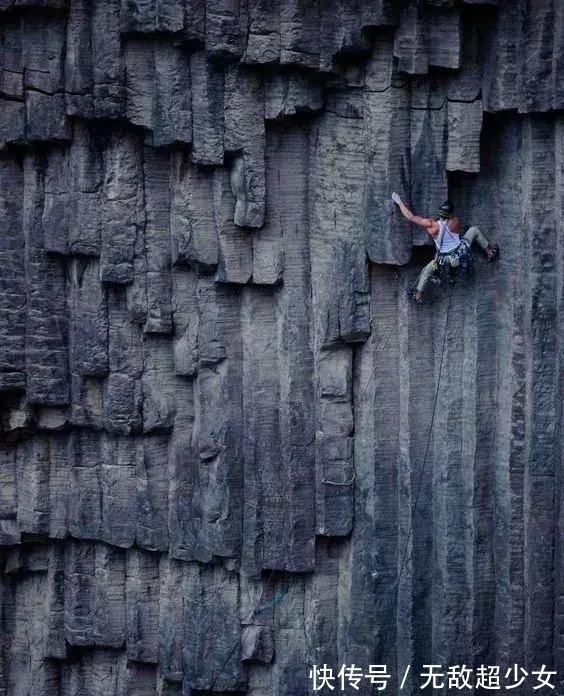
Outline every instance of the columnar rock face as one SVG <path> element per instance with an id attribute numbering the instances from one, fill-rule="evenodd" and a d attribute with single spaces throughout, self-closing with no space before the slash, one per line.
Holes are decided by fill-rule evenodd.
<path id="1" fill-rule="evenodd" d="M 557 670 L 557 692 L 564 693 L 562 446 L 564 221 L 564 4 L 559 0 L 330 0 L 151 0 L 0 0 L 0 696 L 197 696 L 232 693 L 256 696 L 294 696 L 311 693 L 310 666 L 387 664 L 394 693 L 407 665 L 412 666 L 401 693 L 420 693 L 417 671 L 424 664 L 513 667 Z M 424 233 L 406 224 L 389 198 L 394 189 L 419 212 L 430 214 L 449 195 L 467 225 L 478 224 L 503 250 L 495 267 L 477 259 L 475 276 L 423 308 L 410 304 L 405 293 L 429 251 Z M 374 690 L 364 679 L 358 694 Z"/>

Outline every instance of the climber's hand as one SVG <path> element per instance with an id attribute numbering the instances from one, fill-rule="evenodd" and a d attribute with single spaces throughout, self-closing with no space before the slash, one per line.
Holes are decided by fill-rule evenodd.
<path id="1" fill-rule="evenodd" d="M 402 200 L 400 196 L 395 192 L 392 193 L 392 198 L 393 202 L 399 205 L 402 203 Z"/>

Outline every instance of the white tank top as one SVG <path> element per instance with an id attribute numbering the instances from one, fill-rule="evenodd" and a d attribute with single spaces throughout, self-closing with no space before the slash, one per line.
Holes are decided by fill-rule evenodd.
<path id="1" fill-rule="evenodd" d="M 447 253 L 453 250 L 459 245 L 460 241 L 459 235 L 454 233 L 449 229 L 447 221 L 440 219 L 438 221 L 439 231 L 434 240 L 438 252 L 443 253 Z"/>

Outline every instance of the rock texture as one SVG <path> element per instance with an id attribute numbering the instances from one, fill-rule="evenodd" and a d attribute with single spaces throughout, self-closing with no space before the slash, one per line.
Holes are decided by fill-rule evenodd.
<path id="1" fill-rule="evenodd" d="M 393 692 L 406 665 L 413 665 L 403 693 L 420 693 L 417 671 L 423 663 L 519 666 L 558 670 L 557 693 L 564 693 L 562 410 L 564 228 L 564 4 L 559 0 L 427 0 L 280 0 L 0 0 L 0 696 L 198 696 L 233 693 L 257 696 L 311 694 L 310 666 L 387 664 Z M 497 267 L 478 261 L 476 278 L 455 287 L 445 330 L 446 295 L 432 306 L 412 307 L 404 294 L 427 254 L 425 235 L 407 225 L 389 200 L 395 189 L 418 211 L 430 214 L 449 194 L 467 225 L 478 224 L 503 250 Z"/>

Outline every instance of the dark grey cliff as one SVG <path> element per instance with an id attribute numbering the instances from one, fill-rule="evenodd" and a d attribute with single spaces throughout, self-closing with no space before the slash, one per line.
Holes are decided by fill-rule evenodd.
<path id="1" fill-rule="evenodd" d="M 397 674 L 425 663 L 556 669 L 558 694 L 564 693 L 564 587 L 562 471 L 564 216 L 564 2 L 560 0 L 470 1 L 326 0 L 0 0 L 0 696 L 196 696 L 237 693 L 253 696 L 302 696 L 311 692 L 310 665 L 387 664 L 392 677 L 387 691 L 398 694 Z M 477 259 L 476 277 L 454 288 L 440 380 L 447 293 L 430 306 L 412 306 L 405 296 L 427 252 L 425 235 L 403 221 L 389 198 L 394 189 L 418 212 L 429 214 L 449 195 L 467 225 L 478 224 L 503 250 L 496 267 Z M 410 675 L 401 693 L 421 693 Z M 429 453 L 423 461 L 437 396 Z"/>

